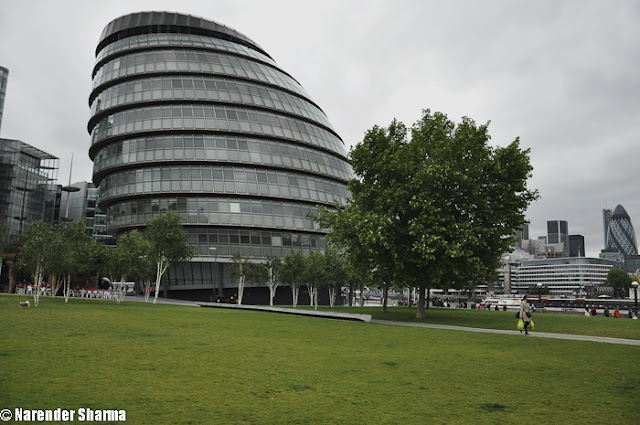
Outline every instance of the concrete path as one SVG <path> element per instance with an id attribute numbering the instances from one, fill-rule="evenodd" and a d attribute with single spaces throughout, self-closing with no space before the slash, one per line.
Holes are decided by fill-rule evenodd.
<path id="1" fill-rule="evenodd" d="M 510 335 L 516 335 L 524 337 L 519 331 L 514 330 L 487 329 L 435 324 L 405 322 L 378 320 L 371 320 L 371 323 L 390 325 L 429 328 L 461 331 Z M 531 331 L 528 337 L 541 338 L 546 338 L 585 341 L 607 343 L 640 346 L 640 340 L 634 340 L 628 339 L 593 336 L 577 335 L 553 333 Z"/>

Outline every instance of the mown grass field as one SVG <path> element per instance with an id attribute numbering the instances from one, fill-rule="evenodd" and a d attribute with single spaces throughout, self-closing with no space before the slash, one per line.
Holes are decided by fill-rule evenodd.
<path id="1" fill-rule="evenodd" d="M 0 409 L 19 407 L 29 409 L 126 409 L 128 424 L 489 424 L 497 423 L 584 424 L 636 423 L 640 413 L 640 347 L 609 344 L 390 326 L 369 323 L 343 322 L 258 312 L 124 302 L 119 306 L 109 301 L 42 299 L 40 308 L 18 309 L 18 296 L 0 296 Z M 441 321 L 454 310 L 443 310 Z M 451 318 L 454 324 L 467 325 Z"/>

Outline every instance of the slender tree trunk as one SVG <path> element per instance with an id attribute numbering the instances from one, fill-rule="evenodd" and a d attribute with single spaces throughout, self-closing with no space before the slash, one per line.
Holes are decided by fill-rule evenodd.
<path id="1" fill-rule="evenodd" d="M 318 292 L 319 292 L 317 287 L 314 287 L 313 290 L 313 302 L 315 307 L 314 308 L 316 311 L 318 308 Z"/>
<path id="2" fill-rule="evenodd" d="M 297 308 L 298 301 L 299 295 L 299 289 L 300 287 L 298 283 L 294 283 L 290 286 L 292 293 L 292 303 L 294 308 Z"/>
<path id="3" fill-rule="evenodd" d="M 273 299 L 274 299 L 277 288 L 278 287 L 272 286 L 274 285 L 269 284 L 270 298 L 270 306 L 273 306 Z"/>
<path id="4" fill-rule="evenodd" d="M 64 280 L 64 293 L 65 303 L 69 303 L 68 302 L 70 295 L 71 290 L 70 288 L 71 280 L 71 276 L 69 275 L 67 275 Z"/>
<path id="5" fill-rule="evenodd" d="M 157 263 L 157 269 L 155 293 L 154 300 L 154 304 L 156 304 L 158 298 L 161 279 L 163 275 L 167 269 L 169 264 L 163 259 Z"/>
<path id="6" fill-rule="evenodd" d="M 243 275 L 241 275 L 238 282 L 238 304 L 241 305 L 243 300 L 243 296 L 245 284 L 245 276 Z"/>
<path id="7" fill-rule="evenodd" d="M 387 312 L 388 296 L 388 285 L 384 285 L 383 290 L 383 299 L 382 312 L 385 313 Z"/>
<path id="8" fill-rule="evenodd" d="M 311 285 L 307 285 L 308 292 L 310 300 L 310 306 L 313 306 L 314 304 L 314 297 L 313 299 L 314 287 Z"/>
<path id="9" fill-rule="evenodd" d="M 419 290 L 419 296 L 417 305 L 417 309 L 416 318 L 422 319 L 426 317 L 425 312 L 425 291 L 426 291 L 424 287 L 420 287 Z"/>
<path id="10" fill-rule="evenodd" d="M 329 292 L 330 303 L 330 307 L 333 308 L 335 304 L 336 294 L 336 287 L 332 285 L 328 288 Z"/>
<path id="11" fill-rule="evenodd" d="M 144 294 L 145 302 L 148 302 L 151 292 L 151 282 L 149 279 L 144 281 Z"/>

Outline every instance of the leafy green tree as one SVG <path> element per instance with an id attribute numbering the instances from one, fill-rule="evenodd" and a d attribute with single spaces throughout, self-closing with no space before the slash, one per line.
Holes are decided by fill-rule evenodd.
<path id="1" fill-rule="evenodd" d="M 305 267 L 302 276 L 302 280 L 307 287 L 310 300 L 310 306 L 314 306 L 317 311 L 318 306 L 318 293 L 319 289 L 326 286 L 328 281 L 328 274 L 325 265 L 323 252 L 313 251 L 305 258 Z"/>
<path id="2" fill-rule="evenodd" d="M 347 279 L 346 264 L 346 259 L 344 255 L 340 253 L 335 249 L 328 247 L 325 251 L 322 257 L 323 266 L 326 276 L 325 285 L 329 294 L 330 307 L 333 308 L 335 305 L 337 295 L 341 290 Z"/>
<path id="3" fill-rule="evenodd" d="M 607 286 L 612 288 L 614 293 L 614 298 L 625 298 L 627 295 L 633 281 L 630 275 L 625 271 L 621 269 L 617 268 L 612 268 L 608 273 L 607 278 L 603 285 Z"/>
<path id="4" fill-rule="evenodd" d="M 303 281 L 303 277 L 305 268 L 305 258 L 301 251 L 297 250 L 286 256 L 283 261 L 280 272 L 282 281 L 291 287 L 292 297 L 292 304 L 295 309 L 297 307 L 299 296 L 299 289 Z"/>
<path id="5" fill-rule="evenodd" d="M 31 274 L 34 282 L 34 306 L 38 307 L 39 303 L 40 289 L 44 282 L 44 278 L 53 267 L 56 247 L 52 242 L 56 240 L 52 223 L 44 223 L 41 221 L 33 221 L 26 228 L 22 238 L 22 244 L 18 259 L 18 266 Z"/>
<path id="6" fill-rule="evenodd" d="M 188 261 L 192 256 L 192 248 L 187 242 L 186 234 L 181 225 L 182 219 L 179 215 L 170 210 L 165 213 L 160 214 L 149 220 L 145 233 L 145 237 L 150 243 L 149 259 L 156 265 L 156 272 L 154 304 L 157 303 L 159 292 L 160 283 L 163 275 L 171 264 L 184 261 Z"/>
<path id="7" fill-rule="evenodd" d="M 473 120 L 464 117 L 458 126 L 441 113 L 425 110 L 421 119 L 412 127 L 410 135 L 405 125 L 394 120 L 388 128 L 375 127 L 367 132 L 363 141 L 351 151 L 350 158 L 356 177 L 348 183 L 353 198 L 343 207 L 338 205 L 336 213 L 322 212 L 319 218 L 320 224 L 331 228 L 330 240 L 350 253 L 354 249 L 370 265 L 375 279 L 384 285 L 385 292 L 392 283 L 420 288 L 417 317 L 425 316 L 425 293 L 427 288 L 445 287 L 463 289 L 478 280 L 495 278 L 500 256 L 509 246 L 516 228 L 525 223 L 524 214 L 528 205 L 538 197 L 537 192 L 527 189 L 527 180 L 531 174 L 528 150 L 521 150 L 518 138 L 504 149 L 489 146 L 488 124 L 477 126 Z"/>
<path id="8" fill-rule="evenodd" d="M 97 269 L 98 243 L 90 236 L 86 234 L 85 229 L 86 228 L 84 219 L 78 222 L 56 225 L 60 245 L 56 251 L 56 263 L 61 267 L 57 270 L 62 274 L 63 291 L 66 303 L 68 302 L 71 292 L 71 282 L 74 277 L 82 275 L 88 275 L 94 273 Z"/>
<path id="9" fill-rule="evenodd" d="M 151 250 L 151 244 L 136 230 L 132 230 L 118 238 L 116 247 L 111 250 L 112 273 L 119 277 L 118 291 L 116 299 L 118 304 L 123 300 L 125 292 L 125 287 L 127 278 L 134 278 L 148 274 L 148 255 Z"/>

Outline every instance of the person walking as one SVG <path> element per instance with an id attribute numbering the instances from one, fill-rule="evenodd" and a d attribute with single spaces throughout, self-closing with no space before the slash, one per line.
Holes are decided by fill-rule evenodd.
<path id="1" fill-rule="evenodd" d="M 525 295 L 521 303 L 520 307 L 520 311 L 519 318 L 523 320 L 524 324 L 524 329 L 525 335 L 528 335 L 528 327 L 531 321 L 531 308 L 528 302 L 528 295 Z"/>

